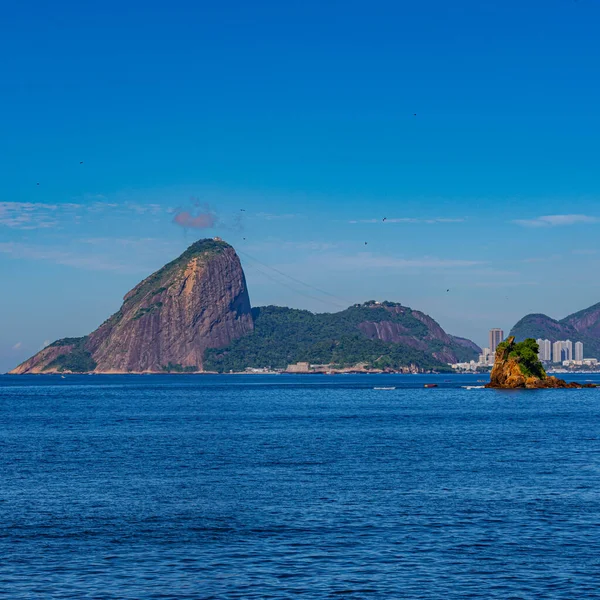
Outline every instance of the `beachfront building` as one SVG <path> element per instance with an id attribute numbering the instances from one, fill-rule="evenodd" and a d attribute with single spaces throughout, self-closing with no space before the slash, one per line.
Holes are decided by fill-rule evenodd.
<path id="1" fill-rule="evenodd" d="M 574 353 L 574 360 L 577 361 L 583 361 L 583 343 L 581 342 L 576 342 L 574 348 L 575 348 Z"/>

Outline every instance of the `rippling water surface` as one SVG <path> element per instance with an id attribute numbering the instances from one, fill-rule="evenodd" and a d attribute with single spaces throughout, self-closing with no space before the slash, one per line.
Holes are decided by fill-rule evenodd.
<path id="1" fill-rule="evenodd" d="M 446 598 L 600 598 L 600 389 L 506 392 L 461 389 L 477 378 L 454 376 L 76 376 L 0 377 L 0 595 L 9 598 Z M 434 381 L 441 387 L 423 390 L 423 384 Z M 395 390 L 373 390 L 380 386 L 396 386 Z"/>

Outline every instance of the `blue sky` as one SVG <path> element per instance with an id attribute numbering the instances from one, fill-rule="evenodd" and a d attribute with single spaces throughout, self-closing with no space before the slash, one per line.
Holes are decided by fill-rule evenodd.
<path id="1" fill-rule="evenodd" d="M 8 369 L 52 339 L 89 333 L 120 305 L 122 296 L 141 278 L 171 259 L 197 238 L 219 235 L 240 249 L 253 304 L 273 303 L 318 310 L 335 310 L 346 303 L 374 298 L 395 300 L 430 313 L 449 331 L 484 344 L 490 326 L 509 328 L 524 314 L 537 311 L 559 317 L 600 301 L 598 237 L 600 230 L 598 143 L 600 136 L 600 49 L 597 40 L 600 6 L 597 0 L 418 2 L 238 2 L 225 3 L 181 2 L 21 2 L 5 8 L 0 26 L 0 113 L 0 372 Z M 183 228 L 172 222 L 180 212 L 213 214 L 216 226 L 208 229 Z M 301 285 L 264 265 L 312 286 Z"/>

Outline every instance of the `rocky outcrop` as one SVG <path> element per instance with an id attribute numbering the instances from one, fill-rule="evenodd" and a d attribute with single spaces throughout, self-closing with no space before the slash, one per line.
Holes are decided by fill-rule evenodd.
<path id="1" fill-rule="evenodd" d="M 527 364 L 525 355 L 520 352 L 519 344 L 515 343 L 515 337 L 511 336 L 497 348 L 494 365 L 489 382 L 485 387 L 503 389 L 540 389 L 597 387 L 593 384 L 581 384 L 573 382 L 569 383 L 561 379 L 551 376 L 547 376 L 539 360 L 533 369 Z M 531 340 L 534 344 L 536 340 Z"/>
<path id="2" fill-rule="evenodd" d="M 56 342 L 16 368 L 12 374 L 69 371 L 92 371 L 106 373 L 183 371 L 202 371 L 205 349 L 219 348 L 252 331 L 253 321 L 245 277 L 239 260 L 233 248 L 221 240 L 199 240 L 178 258 L 144 280 L 126 295 L 121 309 L 87 337 Z"/>

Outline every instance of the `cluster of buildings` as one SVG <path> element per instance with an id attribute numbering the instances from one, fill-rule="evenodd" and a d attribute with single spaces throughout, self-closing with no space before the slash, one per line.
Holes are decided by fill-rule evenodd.
<path id="1" fill-rule="evenodd" d="M 559 340 L 553 343 L 547 339 L 537 339 L 539 350 L 538 356 L 541 361 L 547 363 L 561 364 L 566 367 L 579 366 L 593 367 L 598 365 L 598 360 L 594 358 L 584 358 L 583 343 L 579 341 L 574 343 L 570 340 Z"/>
<path id="2" fill-rule="evenodd" d="M 570 340 L 560 340 L 553 343 L 547 339 L 537 339 L 539 350 L 538 356 L 542 362 L 550 364 L 561 365 L 568 368 L 579 367 L 598 367 L 599 361 L 594 358 L 584 358 L 583 343 L 579 341 L 574 343 Z M 469 362 L 458 363 L 451 365 L 454 370 L 465 372 L 487 371 L 493 366 L 497 347 L 504 339 L 503 329 L 495 328 L 489 331 L 489 347 L 484 348 L 477 361 L 473 360 Z"/>
<path id="3" fill-rule="evenodd" d="M 454 370 L 475 372 L 480 371 L 486 371 L 493 366 L 497 347 L 504 339 L 504 331 L 499 328 L 494 328 L 489 331 L 489 346 L 483 349 L 476 362 L 474 359 L 469 362 L 456 363 L 451 365 Z"/>

